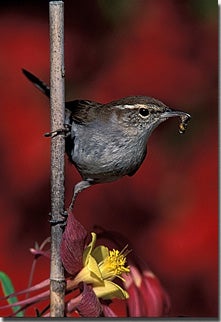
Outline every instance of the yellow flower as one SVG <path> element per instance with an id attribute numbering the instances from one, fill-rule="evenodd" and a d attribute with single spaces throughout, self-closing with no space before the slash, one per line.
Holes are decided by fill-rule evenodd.
<path id="1" fill-rule="evenodd" d="M 78 273 L 71 283 L 73 288 L 73 282 L 75 286 L 76 285 L 81 282 L 84 282 L 93 286 L 93 290 L 98 298 L 106 299 L 110 299 L 117 298 L 124 299 L 128 298 L 128 293 L 122 288 L 117 284 L 112 281 L 117 277 L 122 279 L 121 274 L 130 272 L 129 266 L 125 266 L 126 262 L 126 256 L 129 252 L 125 248 L 120 252 L 117 250 L 110 250 L 104 246 L 99 246 L 95 247 L 96 239 L 96 234 L 92 232 L 92 240 L 89 245 L 85 249 L 83 255 L 83 266 L 82 270 Z"/>

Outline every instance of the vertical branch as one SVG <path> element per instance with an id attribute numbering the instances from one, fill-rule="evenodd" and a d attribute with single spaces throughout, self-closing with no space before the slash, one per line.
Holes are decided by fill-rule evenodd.
<path id="1" fill-rule="evenodd" d="M 52 215 L 51 224 L 51 259 L 50 282 L 50 307 L 51 317 L 64 317 L 64 305 L 65 283 L 64 272 L 60 256 L 60 246 L 63 229 L 62 224 L 64 212 L 64 164 L 65 140 L 63 135 L 57 135 L 51 138 L 51 217 Z M 51 115 L 51 131 L 55 131 L 64 127 L 64 116 L 65 110 L 64 106 L 65 102 L 64 93 L 64 14 L 63 1 L 49 1 L 49 8 L 50 32 L 50 93 Z"/>

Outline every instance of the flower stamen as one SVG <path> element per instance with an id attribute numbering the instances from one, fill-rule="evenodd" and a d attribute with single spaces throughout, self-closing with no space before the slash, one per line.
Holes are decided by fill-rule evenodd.
<path id="1" fill-rule="evenodd" d="M 106 257 L 103 261 L 99 263 L 99 268 L 101 272 L 103 279 L 109 280 L 113 280 L 116 277 L 121 278 L 120 274 L 124 273 L 128 273 L 130 270 L 129 266 L 125 266 L 126 262 L 126 256 L 130 251 L 126 250 L 127 246 L 120 252 L 119 251 L 114 249 L 109 251 L 109 256 Z"/>

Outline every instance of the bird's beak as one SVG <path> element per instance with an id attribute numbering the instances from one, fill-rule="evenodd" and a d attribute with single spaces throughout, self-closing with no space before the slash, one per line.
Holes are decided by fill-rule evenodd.
<path id="1" fill-rule="evenodd" d="M 179 131 L 180 133 L 184 133 L 187 126 L 187 124 L 191 118 L 190 114 L 187 113 L 182 111 L 175 110 L 168 108 L 161 114 L 160 118 L 165 119 L 172 117 L 179 117 L 181 120 L 179 127 Z"/>

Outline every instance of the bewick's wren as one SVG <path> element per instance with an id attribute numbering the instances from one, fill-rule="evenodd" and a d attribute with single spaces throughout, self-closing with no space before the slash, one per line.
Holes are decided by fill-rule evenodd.
<path id="1" fill-rule="evenodd" d="M 159 100 L 150 97 L 142 96 L 130 96 L 105 104 L 87 100 L 78 100 L 70 101 L 65 103 L 65 126 L 67 130 L 65 142 L 66 146 L 66 152 L 70 161 L 75 165 L 83 180 L 76 184 L 71 204 L 71 209 L 78 193 L 88 187 L 94 184 L 114 181 L 126 175 L 132 176 L 138 170 L 146 155 L 147 151 L 147 142 L 153 130 L 161 123 L 172 117 L 179 117 L 181 120 L 179 127 L 180 133 L 183 133 L 190 118 L 190 115 L 184 112 L 171 109 Z M 50 90 L 48 86 L 28 71 L 23 70 L 23 72 L 29 80 L 35 84 L 46 96 L 50 97 Z M 48 135 L 53 135 L 53 132 Z"/>

